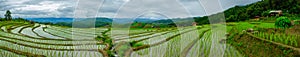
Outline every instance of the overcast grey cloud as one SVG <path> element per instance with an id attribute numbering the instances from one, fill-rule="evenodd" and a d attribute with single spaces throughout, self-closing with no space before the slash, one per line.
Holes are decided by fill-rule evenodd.
<path id="1" fill-rule="evenodd" d="M 0 14 L 2 18 L 6 10 L 10 10 L 13 14 L 14 17 L 22 17 L 27 18 L 44 17 L 71 17 L 73 16 L 72 13 L 74 9 L 74 6 L 76 1 L 74 0 L 1 0 L 0 5 Z"/>
<path id="2" fill-rule="evenodd" d="M 0 17 L 4 17 L 3 16 L 6 10 L 10 10 L 13 12 L 13 16 L 16 17 L 32 18 L 47 17 L 73 17 L 74 15 L 75 8 L 77 4 L 76 4 L 78 0 L 0 0 Z M 130 2 L 130 0 L 105 0 L 102 6 L 99 10 L 99 12 L 97 15 L 100 17 L 114 17 L 118 11 L 121 6 L 125 4 L 123 3 Z M 189 11 L 192 16 L 202 16 L 206 15 L 203 9 L 203 8 L 199 2 L 202 2 L 198 0 L 179 0 L 180 3 Z M 221 4 L 221 6 L 225 9 L 227 9 L 236 5 L 243 5 L 259 1 L 260 0 L 219 0 Z M 145 7 L 151 7 L 154 5 L 145 5 Z M 147 15 L 155 16 L 157 15 L 149 14 Z M 138 3 L 135 5 L 143 5 L 139 3 Z M 167 1 L 165 2 L 159 2 L 162 3 L 168 3 Z M 171 5 L 167 5 L 165 6 L 169 6 Z M 130 12 L 130 10 L 127 11 Z"/>

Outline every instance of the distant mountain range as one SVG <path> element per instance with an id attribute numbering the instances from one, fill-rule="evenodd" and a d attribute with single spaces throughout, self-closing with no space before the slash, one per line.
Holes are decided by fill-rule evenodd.
<path id="1" fill-rule="evenodd" d="M 272 10 L 276 9 L 277 10 L 282 10 L 285 16 L 290 17 L 299 17 L 300 13 L 299 8 L 300 10 L 300 2 L 296 0 L 278 1 L 280 0 L 264 0 L 258 2 L 246 5 L 241 6 L 241 5 L 236 6 L 223 11 L 225 18 L 226 22 L 236 22 L 248 20 L 254 18 L 257 16 L 265 17 L 269 16 L 269 11 Z M 208 16 L 204 16 L 200 17 L 192 17 L 182 18 L 164 19 L 160 19 L 142 18 L 136 18 L 134 21 L 135 22 L 145 23 L 158 24 L 160 25 L 165 24 L 169 25 L 175 21 L 176 21 L 176 24 L 181 23 L 185 24 L 187 22 L 193 21 L 194 20 L 198 25 L 209 24 L 209 20 Z M 124 18 L 111 18 L 99 17 L 95 19 L 88 18 L 82 19 L 84 18 L 80 18 L 81 21 L 77 22 L 80 24 L 86 24 L 86 21 L 91 22 L 95 21 L 96 24 L 94 25 L 99 26 L 110 25 L 114 20 L 116 23 L 125 24 L 131 22 L 132 22 L 132 19 Z M 76 21 L 75 20 L 74 18 L 25 18 L 25 19 L 37 22 L 47 23 L 61 23 L 68 26 L 72 26 L 72 22 Z M 210 15 L 210 16 L 217 15 L 218 13 Z M 186 24 L 188 25 L 190 24 L 188 23 Z M 293 7 L 290 6 L 293 5 Z"/>
<path id="2" fill-rule="evenodd" d="M 56 23 L 65 22 L 70 23 L 71 22 L 78 21 L 73 18 L 26 18 L 24 19 L 36 22 L 47 23 Z M 99 17 L 97 18 L 96 19 L 96 20 L 96 21 L 101 22 L 106 22 L 110 23 L 114 20 L 116 20 L 116 22 L 121 23 L 125 23 L 131 20 L 127 18 L 111 18 Z M 152 19 L 148 18 L 150 19 L 146 18 L 137 18 L 133 21 L 136 22 L 150 23 L 159 20 L 157 19 Z M 79 18 L 81 21 L 81 19 L 86 20 L 95 20 L 95 19 L 95 18 L 88 18 L 82 19 L 84 18 Z"/>
<path id="3" fill-rule="evenodd" d="M 73 18 L 26 18 L 24 19 L 36 22 L 48 23 L 52 23 L 65 22 L 73 22 Z"/>

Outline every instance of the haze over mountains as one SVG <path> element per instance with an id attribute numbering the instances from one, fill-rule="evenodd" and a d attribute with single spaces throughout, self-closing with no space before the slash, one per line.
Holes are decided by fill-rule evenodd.
<path id="1" fill-rule="evenodd" d="M 27 20 L 35 21 L 36 22 L 48 23 L 52 23 L 67 22 L 72 22 L 77 20 L 73 20 L 76 18 L 24 18 Z M 85 18 L 88 19 L 95 20 L 96 19 L 96 21 L 107 22 L 112 22 L 113 19 L 118 20 L 117 22 L 121 22 L 121 23 L 130 20 L 127 18 L 110 18 L 100 17 L 96 17 L 98 18 Z M 158 20 L 162 20 L 163 19 L 158 19 L 144 18 L 137 18 L 133 21 L 136 22 L 150 23 Z"/>
<path id="2" fill-rule="evenodd" d="M 288 16 L 292 17 L 295 16 L 299 16 L 299 12 L 300 7 L 299 4 L 300 2 L 295 0 L 280 1 L 274 0 L 263 0 L 265 1 L 261 1 L 254 3 L 242 6 L 240 5 L 233 7 L 223 11 L 225 18 L 226 22 L 235 22 L 248 20 L 252 19 L 256 16 L 268 16 L 270 10 L 282 10 L 285 15 Z M 161 24 L 168 25 L 169 25 L 174 22 L 172 20 L 180 20 L 179 21 L 179 23 L 183 23 L 190 20 L 194 20 L 198 25 L 209 24 L 208 16 L 204 16 L 200 17 L 195 17 L 177 18 L 173 18 L 168 19 L 158 18 L 153 19 L 149 18 L 144 18 L 146 17 L 141 18 L 137 18 L 133 21 L 136 22 L 138 23 L 136 24 L 143 23 L 152 24 L 156 24 L 163 25 Z M 112 24 L 113 19 L 114 19 L 115 23 L 119 23 L 122 24 L 126 23 L 130 23 L 134 20 L 126 18 L 114 18 L 99 17 L 95 20 L 90 18 L 86 18 L 86 22 L 87 21 L 92 22 L 93 22 L 97 23 L 95 24 L 100 26 Z M 72 25 L 72 21 L 76 20 L 72 18 L 26 18 L 27 20 L 31 20 L 37 22 L 43 22 L 48 23 L 46 22 L 55 23 L 61 23 L 66 24 L 67 22 L 70 27 Z M 296 7 L 292 7 L 288 5 L 293 5 Z M 89 20 L 87 20 L 87 19 L 91 19 Z M 84 18 L 83 20 L 85 20 Z M 171 20 L 169 19 L 173 19 Z M 183 20 L 184 19 L 186 20 Z"/>

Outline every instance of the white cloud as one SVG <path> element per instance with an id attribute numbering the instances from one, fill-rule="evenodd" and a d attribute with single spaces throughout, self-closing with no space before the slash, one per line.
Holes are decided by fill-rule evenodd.
<path id="1" fill-rule="evenodd" d="M 73 17 L 77 0 L 0 0 L 0 17 L 2 17 L 6 10 L 10 10 L 15 14 L 12 16 L 17 17 L 31 18 L 38 17 Z M 129 3 L 135 0 L 105 0 L 103 5 L 100 9 L 98 14 L 96 15 L 103 17 L 114 17 L 119 9 L 124 3 L 129 2 Z M 174 0 L 158 0 L 162 2 L 158 2 L 151 4 L 135 2 L 136 3 L 131 5 L 137 5 L 135 6 L 128 6 L 126 10 L 123 10 L 127 13 L 132 13 L 136 12 L 134 11 L 136 6 L 145 6 L 142 8 L 147 8 L 151 7 L 151 9 L 161 10 L 163 9 L 170 8 L 170 11 L 177 12 L 178 12 L 175 6 L 173 5 L 167 5 L 172 1 L 176 1 Z M 199 4 L 198 0 L 179 0 L 180 4 L 181 2 L 185 8 L 189 11 L 192 16 L 201 16 L 205 15 L 205 13 L 202 6 Z M 259 1 L 261 0 L 219 0 L 221 3 L 222 7 L 226 9 L 231 7 L 235 5 L 239 5 L 248 4 L 254 2 Z M 158 15 L 149 14 L 148 13 L 149 17 L 154 16 L 160 16 Z M 150 2 L 155 2 L 154 0 L 150 0 L 147 2 L 152 3 Z M 86 8 L 93 7 L 91 6 L 86 6 Z M 183 16 L 179 14 L 178 14 L 178 16 Z M 94 2 L 97 3 L 101 3 L 99 2 Z M 162 5 L 157 5 L 160 4 Z"/>
<path id="2" fill-rule="evenodd" d="M 62 7 L 61 4 L 43 4 L 41 5 L 26 5 L 25 7 L 15 8 L 17 10 L 26 10 L 24 11 L 28 10 L 32 10 L 41 11 L 41 10 L 48 11 L 54 11 L 58 9 L 60 7 Z"/>

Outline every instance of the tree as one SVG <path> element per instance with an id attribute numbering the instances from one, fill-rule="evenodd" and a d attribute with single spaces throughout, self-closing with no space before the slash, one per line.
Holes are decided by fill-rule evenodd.
<path id="1" fill-rule="evenodd" d="M 288 28 L 292 26 L 291 21 L 286 17 L 280 17 L 276 19 L 275 26 L 279 28 Z"/>
<path id="2" fill-rule="evenodd" d="M 264 11 L 262 14 L 261 12 L 261 16 L 265 17 L 269 16 L 269 11 Z"/>
<path id="3" fill-rule="evenodd" d="M 5 15 L 4 15 L 6 20 L 12 20 L 11 13 L 9 10 L 7 10 Z"/>

